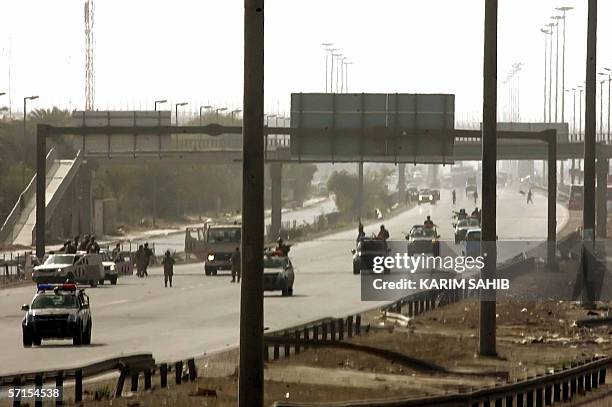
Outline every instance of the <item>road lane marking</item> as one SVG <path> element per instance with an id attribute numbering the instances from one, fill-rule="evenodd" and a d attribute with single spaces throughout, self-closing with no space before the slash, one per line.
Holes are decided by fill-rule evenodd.
<path id="1" fill-rule="evenodd" d="M 105 304 L 103 304 L 103 306 L 114 305 L 124 303 L 126 303 L 130 300 L 124 299 L 123 300 L 119 300 L 115 301 Z"/>

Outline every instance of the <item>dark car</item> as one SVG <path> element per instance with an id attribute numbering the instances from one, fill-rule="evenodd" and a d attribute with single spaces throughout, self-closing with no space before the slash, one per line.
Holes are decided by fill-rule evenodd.
<path id="1" fill-rule="evenodd" d="M 42 339 L 60 339 L 71 338 L 74 345 L 91 344 L 92 322 L 89 303 L 89 297 L 85 294 L 83 289 L 77 289 L 76 284 L 39 284 L 37 292 L 30 305 L 24 304 L 21 309 L 27 312 L 22 321 L 23 343 L 24 347 L 41 344 Z"/>
<path id="2" fill-rule="evenodd" d="M 407 248 L 407 252 L 409 256 L 413 256 L 414 254 L 431 253 L 435 256 L 439 256 L 440 247 L 439 244 L 439 235 L 435 227 L 426 227 L 422 225 L 414 225 L 406 237 L 408 241 Z"/>
<path id="3" fill-rule="evenodd" d="M 374 258 L 379 256 L 386 257 L 390 251 L 385 241 L 377 239 L 366 238 L 359 241 L 357 244 L 356 248 L 351 250 L 353 254 L 353 274 L 359 274 L 364 271 L 369 272 L 373 272 L 374 264 Z M 385 268 L 383 273 L 388 273 L 391 271 Z"/>
<path id="4" fill-rule="evenodd" d="M 407 187 L 406 193 L 407 201 L 411 202 L 415 202 L 418 200 L 419 192 L 418 188 L 416 184 L 409 184 Z"/>
<path id="5" fill-rule="evenodd" d="M 294 269 L 288 256 L 282 256 L 265 254 L 263 263 L 264 269 L 263 281 L 265 291 L 281 291 L 282 296 L 293 296 L 293 287 L 295 278 Z"/>

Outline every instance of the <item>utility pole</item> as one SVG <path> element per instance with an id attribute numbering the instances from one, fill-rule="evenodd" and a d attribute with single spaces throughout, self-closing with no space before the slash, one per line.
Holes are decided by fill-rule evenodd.
<path id="1" fill-rule="evenodd" d="M 330 51 L 330 47 L 334 44 L 332 43 L 323 43 L 321 44 L 324 48 L 325 52 L 325 93 L 329 92 L 328 91 L 328 59 Z"/>
<path id="2" fill-rule="evenodd" d="M 558 101 L 559 91 L 558 93 L 559 85 L 559 20 L 563 17 L 559 16 L 553 16 L 552 19 L 556 20 L 555 27 L 556 25 L 556 41 L 555 64 L 555 123 L 558 123 Z"/>
<path id="3" fill-rule="evenodd" d="M 548 36 L 550 33 L 550 31 L 543 28 L 542 27 L 541 32 L 545 35 L 544 38 L 545 51 L 544 54 L 544 89 L 543 118 L 543 122 L 547 122 L 547 114 L 546 116 L 547 108 L 547 89 L 548 69 L 547 65 L 548 61 Z"/>
<path id="4" fill-rule="evenodd" d="M 555 25 L 553 22 L 548 24 L 550 30 L 549 41 L 549 83 L 548 106 L 548 122 L 552 124 L 552 54 L 553 54 L 552 50 L 552 46 L 553 28 Z"/>
<path id="5" fill-rule="evenodd" d="M 242 220 L 242 242 L 241 259 L 243 274 L 243 281 L 241 287 L 240 322 L 240 342 L 238 407 L 263 407 L 264 380 L 263 346 L 263 254 L 264 248 L 264 88 L 264 0 L 244 0 L 244 63 L 243 138 Z"/>
<path id="6" fill-rule="evenodd" d="M 485 263 L 481 273 L 482 278 L 491 278 L 495 275 L 497 258 L 496 249 L 496 182 L 497 136 L 496 132 L 497 120 L 497 34 L 498 0 L 485 0 L 484 70 L 483 87 L 482 166 L 482 243 L 484 243 Z M 479 353 L 482 356 L 496 356 L 496 303 L 494 291 L 482 292 L 486 298 L 481 297 L 480 308 Z"/>
<path id="7" fill-rule="evenodd" d="M 587 56 L 586 67 L 585 122 L 584 147 L 584 199 L 583 220 L 584 240 L 594 240 L 595 216 L 595 171 L 596 149 L 596 81 L 597 21 L 597 0 L 588 0 Z"/>

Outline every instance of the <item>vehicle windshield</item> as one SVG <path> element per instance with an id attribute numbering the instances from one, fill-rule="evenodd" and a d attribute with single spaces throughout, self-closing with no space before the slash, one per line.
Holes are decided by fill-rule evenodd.
<path id="1" fill-rule="evenodd" d="M 469 226 L 479 226 L 479 223 L 477 219 L 470 219 L 467 221 Z"/>
<path id="2" fill-rule="evenodd" d="M 468 221 L 466 220 L 459 220 L 457 224 L 457 227 L 464 227 L 468 226 Z"/>
<path id="3" fill-rule="evenodd" d="M 54 294 L 45 293 L 36 296 L 33 301 L 31 307 L 33 309 L 65 308 L 78 308 L 78 304 L 76 296 L 71 294 L 70 295 Z"/>
<path id="4" fill-rule="evenodd" d="M 468 233 L 466 240 L 471 241 L 480 241 L 481 239 L 481 232 L 479 231 L 476 231 Z"/>
<path id="5" fill-rule="evenodd" d="M 101 261 L 107 262 L 111 261 L 109 254 L 105 252 L 101 252 L 100 254 L 101 258 Z"/>
<path id="6" fill-rule="evenodd" d="M 51 265 L 68 264 L 72 265 L 76 258 L 76 256 L 72 255 L 51 255 L 45 260 L 44 264 L 47 265 Z"/>
<path id="7" fill-rule="evenodd" d="M 287 264 L 287 258 L 285 257 L 273 256 L 264 256 L 264 263 L 263 261 L 264 268 L 284 268 Z"/>
<path id="8" fill-rule="evenodd" d="M 208 230 L 207 241 L 209 243 L 239 243 L 241 239 L 241 228 L 211 228 Z"/>
<path id="9" fill-rule="evenodd" d="M 364 251 L 385 251 L 386 247 L 385 242 L 381 240 L 366 240 L 361 243 L 361 250 Z"/>
<path id="10" fill-rule="evenodd" d="M 420 227 L 418 228 L 414 228 L 412 232 L 412 236 L 415 237 L 435 237 L 436 233 L 434 228 L 426 228 Z"/>

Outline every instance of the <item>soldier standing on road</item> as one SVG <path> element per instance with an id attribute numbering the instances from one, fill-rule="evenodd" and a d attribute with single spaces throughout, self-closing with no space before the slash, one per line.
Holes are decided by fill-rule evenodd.
<path id="1" fill-rule="evenodd" d="M 84 235 L 84 237 L 82 241 L 80 243 L 78 247 L 78 250 L 81 251 L 87 251 L 87 250 L 89 243 L 89 235 Z"/>
<path id="2" fill-rule="evenodd" d="M 532 203 L 533 205 L 532 194 L 532 189 L 530 188 L 527 194 L 527 204 Z"/>
<path id="3" fill-rule="evenodd" d="M 455 189 L 453 189 L 452 194 L 452 202 L 454 206 L 456 203 L 456 193 Z"/>
<path id="4" fill-rule="evenodd" d="M 240 251 L 238 247 L 236 247 L 234 252 L 232 253 L 231 260 L 231 268 L 232 278 L 231 282 L 240 282 L 241 272 L 241 256 Z"/>
<path id="5" fill-rule="evenodd" d="M 135 262 L 137 271 L 137 275 L 138 277 L 142 277 L 142 272 L 144 260 L 144 246 L 140 244 L 135 254 Z"/>
<path id="6" fill-rule="evenodd" d="M 95 238 L 95 236 L 91 236 L 89 246 L 88 244 L 87 251 L 89 253 L 99 253 L 100 251 L 100 247 L 96 241 Z"/>
<path id="7" fill-rule="evenodd" d="M 169 281 L 170 287 L 172 287 L 173 269 L 173 267 L 175 263 L 175 261 L 173 257 L 171 257 L 170 250 L 167 250 L 163 259 L 162 262 L 164 269 L 164 279 L 165 287 L 167 287 Z"/>
<path id="8" fill-rule="evenodd" d="M 149 247 L 148 242 L 146 242 L 144 246 L 143 266 L 142 270 L 142 274 L 144 277 L 148 277 L 147 269 L 150 263 L 151 259 L 154 255 L 152 250 Z"/>

